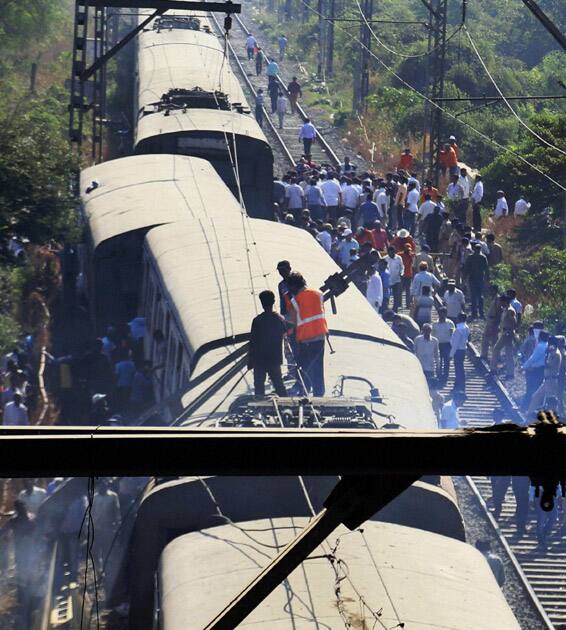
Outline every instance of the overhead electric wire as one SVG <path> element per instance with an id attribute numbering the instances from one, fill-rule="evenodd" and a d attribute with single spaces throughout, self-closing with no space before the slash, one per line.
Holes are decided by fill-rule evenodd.
<path id="1" fill-rule="evenodd" d="M 487 75 L 503 101 L 513 115 L 525 129 L 545 145 L 557 151 L 566 156 L 566 152 L 555 145 L 549 142 L 524 122 L 503 93 L 493 76 L 490 72 L 467 28 L 464 26 L 464 31 L 476 55 Z"/>
<path id="2" fill-rule="evenodd" d="M 336 27 L 344 32 L 349 37 L 350 41 L 358 43 L 361 47 L 365 48 L 372 57 L 388 72 L 404 85 L 430 104 L 458 123 L 470 129 L 485 141 L 514 156 L 548 180 L 562 191 L 566 192 L 566 187 L 557 181 L 521 155 L 511 149 L 502 145 L 479 130 L 472 125 L 460 119 L 449 111 L 441 106 L 409 83 L 398 74 L 385 62 L 357 38 L 351 35 L 337 23 Z M 321 15 L 318 11 L 309 5 L 305 0 L 300 1 L 312 12 L 318 15 Z M 370 26 L 370 32 L 373 32 Z"/>
<path id="3" fill-rule="evenodd" d="M 461 22 L 455 29 L 446 39 L 444 43 L 438 45 L 423 53 L 413 54 L 406 54 L 395 50 L 390 47 L 381 40 L 369 25 L 373 22 L 367 19 L 359 2 L 356 0 L 359 12 L 362 17 L 362 21 L 364 21 L 368 27 L 374 40 L 386 50 L 392 54 L 407 59 L 413 59 L 425 57 L 431 54 L 453 39 L 464 27 L 464 22 Z"/>

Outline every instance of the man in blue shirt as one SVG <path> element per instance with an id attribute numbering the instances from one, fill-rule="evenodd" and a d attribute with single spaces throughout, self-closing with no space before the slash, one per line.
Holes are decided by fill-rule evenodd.
<path id="1" fill-rule="evenodd" d="M 549 333 L 543 330 L 541 330 L 538 336 L 538 342 L 535 346 L 533 352 L 523 365 L 523 369 L 525 370 L 526 388 L 525 394 L 522 401 L 521 408 L 526 411 L 530 404 L 533 395 L 543 382 L 546 356 L 548 345 Z"/>
<path id="2" fill-rule="evenodd" d="M 372 201 L 372 193 L 368 193 L 366 196 L 366 201 L 362 203 L 359 209 L 360 216 L 362 225 L 369 229 L 373 228 L 374 223 L 381 218 L 377 204 Z"/>

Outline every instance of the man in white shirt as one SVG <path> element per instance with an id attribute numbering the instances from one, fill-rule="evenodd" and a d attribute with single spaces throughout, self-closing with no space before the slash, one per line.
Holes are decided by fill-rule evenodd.
<path id="1" fill-rule="evenodd" d="M 477 174 L 474 187 L 471 195 L 472 203 L 472 223 L 474 231 L 477 232 L 481 231 L 482 224 L 481 213 L 481 204 L 484 194 L 484 187 L 481 176 Z"/>
<path id="2" fill-rule="evenodd" d="M 345 209 L 347 213 L 351 213 L 353 217 L 354 216 L 359 204 L 359 199 L 360 191 L 358 186 L 351 182 L 347 182 L 346 186 L 342 192 L 342 197 Z"/>
<path id="3" fill-rule="evenodd" d="M 383 284 L 380 276 L 378 272 L 374 270 L 368 275 L 368 280 L 366 292 L 366 297 L 369 302 L 377 313 L 378 313 L 379 315 L 383 300 Z"/>
<path id="4" fill-rule="evenodd" d="M 317 134 L 316 130 L 314 126 L 308 118 L 307 118 L 304 123 L 300 130 L 298 139 L 303 142 L 305 156 L 310 157 L 311 155 L 311 148 Z"/>
<path id="5" fill-rule="evenodd" d="M 115 534 L 121 524 L 121 517 L 119 497 L 116 493 L 108 489 L 108 485 L 105 479 L 101 479 L 97 482 L 98 487 L 93 499 L 91 512 L 92 516 L 95 534 L 94 538 L 93 553 L 96 565 L 96 568 L 99 573 L 103 572 L 105 562 L 110 551 Z"/>
<path id="6" fill-rule="evenodd" d="M 36 517 L 39 507 L 47 495 L 46 490 L 35 485 L 34 484 L 34 480 L 30 479 L 24 479 L 24 489 L 19 492 L 18 498 L 25 506 L 28 513 Z"/>
<path id="7" fill-rule="evenodd" d="M 285 191 L 285 196 L 287 205 L 287 209 L 295 214 L 295 218 L 298 218 L 299 211 L 304 208 L 304 192 L 301 186 L 297 184 L 296 178 L 292 178 L 290 184 Z"/>
<path id="8" fill-rule="evenodd" d="M 337 221 L 338 209 L 342 202 L 342 191 L 338 180 L 335 178 L 334 173 L 328 173 L 326 177 L 320 185 L 326 203 L 326 207 L 328 215 L 328 219 L 334 224 Z"/>
<path id="9" fill-rule="evenodd" d="M 389 281 L 389 285 L 390 293 L 393 297 L 393 311 L 396 312 L 401 307 L 402 289 L 401 278 L 404 272 L 404 264 L 402 258 L 396 252 L 396 248 L 390 245 L 387 249 L 387 255 L 385 258 L 390 276 Z"/>
<path id="10" fill-rule="evenodd" d="M 449 373 L 451 342 L 452 335 L 455 329 L 455 323 L 447 318 L 447 308 L 443 306 L 438 309 L 438 321 L 432 324 L 432 335 L 438 340 L 439 346 L 439 357 L 440 361 L 439 370 L 439 378 L 444 385 L 447 382 Z"/>
<path id="11" fill-rule="evenodd" d="M 515 216 L 525 216 L 528 212 L 531 206 L 531 204 L 525 200 L 523 196 L 521 195 L 515 204 L 514 208 L 514 212 Z"/>
<path id="12" fill-rule="evenodd" d="M 456 328 L 452 335 L 450 356 L 454 363 L 455 376 L 454 385 L 455 390 L 465 391 L 466 380 L 465 375 L 464 364 L 470 332 L 469 328 L 466 323 L 467 317 L 465 313 L 461 313 L 458 317 Z"/>
<path id="13" fill-rule="evenodd" d="M 457 213 L 458 218 L 465 224 L 467 223 L 467 211 L 469 203 L 471 188 L 470 180 L 469 179 L 466 168 L 461 168 L 459 177 L 458 178 L 458 184 L 462 191 L 462 195 L 460 201 L 458 202 Z"/>
<path id="14" fill-rule="evenodd" d="M 465 401 L 465 395 L 461 392 L 456 391 L 451 400 L 445 403 L 442 409 L 439 425 L 439 429 L 459 429 L 460 427 L 459 409 Z"/>
<path id="15" fill-rule="evenodd" d="M 345 268 L 350 265 L 352 258 L 352 250 L 359 251 L 359 243 L 353 239 L 353 234 L 351 229 L 347 229 L 343 231 L 344 239 L 338 246 L 338 261 L 341 266 Z"/>
<path id="16" fill-rule="evenodd" d="M 422 286 L 428 286 L 432 289 L 431 290 L 440 288 L 440 282 L 432 273 L 428 271 L 428 263 L 422 261 L 419 265 L 419 272 L 415 274 L 411 284 L 411 296 L 418 299 L 422 294 Z"/>
<path id="17" fill-rule="evenodd" d="M 257 43 L 256 38 L 251 34 L 253 33 L 249 33 L 246 39 L 246 47 L 248 60 L 252 60 L 254 57 L 255 48 L 257 47 Z"/>
<path id="18" fill-rule="evenodd" d="M 418 205 L 420 194 L 414 181 L 408 185 L 405 211 L 403 215 L 405 229 L 408 229 L 412 237 L 414 235 L 416 218 L 419 209 Z"/>
<path id="19" fill-rule="evenodd" d="M 447 309 L 447 314 L 448 318 L 455 322 L 460 314 L 465 311 L 465 297 L 462 291 L 456 287 L 455 281 L 451 279 L 452 280 L 448 280 L 447 290 L 444 294 L 443 298 L 443 302 Z"/>
<path id="20" fill-rule="evenodd" d="M 288 100 L 284 93 L 280 91 L 278 95 L 276 106 L 279 124 L 279 129 L 284 129 L 284 117 L 288 110 Z"/>
<path id="21" fill-rule="evenodd" d="M 419 221 L 420 225 L 422 225 L 427 216 L 431 215 L 434 211 L 436 205 L 431 199 L 431 194 L 425 194 L 425 200 L 420 206 L 418 210 Z"/>
<path id="22" fill-rule="evenodd" d="M 331 253 L 332 243 L 332 235 L 331 237 L 332 226 L 328 224 L 323 224 L 323 229 L 317 234 L 317 239 L 325 251 L 329 254 Z"/>
<path id="23" fill-rule="evenodd" d="M 16 391 L 13 395 L 13 399 L 5 404 L 3 416 L 3 424 L 6 426 L 22 426 L 29 425 L 28 408 L 22 403 L 22 395 Z"/>
<path id="24" fill-rule="evenodd" d="M 507 216 L 508 212 L 508 206 L 504 191 L 500 190 L 497 193 L 497 199 L 494 213 L 497 220 L 502 217 Z"/>
<path id="25" fill-rule="evenodd" d="M 424 323 L 422 327 L 422 334 L 416 337 L 414 341 L 414 351 L 421 364 L 424 373 L 428 383 L 432 384 L 435 374 L 439 374 L 439 347 L 438 340 L 431 335 L 432 327 L 430 323 Z"/>
<path id="26" fill-rule="evenodd" d="M 374 202 L 377 204 L 381 217 L 381 221 L 383 225 L 387 225 L 387 222 L 390 205 L 390 198 L 388 194 L 384 185 L 382 183 L 375 192 L 373 198 Z"/>

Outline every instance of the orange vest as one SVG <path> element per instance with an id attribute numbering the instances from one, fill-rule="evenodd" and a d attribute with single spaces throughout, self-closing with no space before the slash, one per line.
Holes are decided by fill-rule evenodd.
<path id="1" fill-rule="evenodd" d="M 328 328 L 324 313 L 323 301 L 321 292 L 315 289 L 309 289 L 307 288 L 298 293 L 291 301 L 296 313 L 296 325 L 295 334 L 297 342 L 303 342 L 314 338 L 323 336 L 328 333 Z"/>

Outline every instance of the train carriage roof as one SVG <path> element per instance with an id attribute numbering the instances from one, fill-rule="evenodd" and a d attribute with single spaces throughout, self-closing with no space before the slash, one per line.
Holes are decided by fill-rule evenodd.
<path id="1" fill-rule="evenodd" d="M 268 146 L 268 142 L 263 132 L 253 117 L 233 111 L 204 109 L 188 109 L 186 113 L 179 111 L 172 112 L 167 116 L 162 113 L 151 114 L 143 117 L 138 122 L 135 141 L 136 145 L 152 137 L 168 134 L 185 133 L 197 133 L 204 134 L 215 133 L 248 137 L 252 140 L 261 142 Z"/>
<path id="2" fill-rule="evenodd" d="M 275 630 L 343 627 L 345 619 L 354 628 L 394 628 L 403 623 L 405 628 L 467 630 L 512 630 L 520 628 L 483 556 L 469 545 L 440 535 L 398 525 L 366 522 L 362 533 L 339 529 L 299 567 L 240 624 L 239 628 L 269 628 Z M 272 546 L 285 544 L 309 522 L 307 518 L 279 518 L 239 523 L 237 527 L 224 525 L 178 537 L 165 548 L 161 558 L 160 571 L 161 617 L 163 630 L 185 629 L 188 618 L 195 629 L 204 627 L 255 577 L 273 554 Z M 341 541 L 335 552 L 334 569 L 327 557 L 339 536 Z"/>
<path id="3" fill-rule="evenodd" d="M 219 90 L 227 95 L 231 103 L 240 103 L 247 106 L 247 101 L 239 81 L 233 73 L 229 63 L 224 57 L 223 45 L 215 35 L 201 31 L 175 29 L 161 31 L 151 30 L 140 34 L 138 46 L 138 73 L 139 77 L 138 100 L 139 109 L 156 102 L 172 88 L 192 89 L 198 87 L 206 91 Z"/>
<path id="4" fill-rule="evenodd" d="M 95 248 L 108 239 L 139 229 L 196 217 L 223 215 L 232 210 L 239 216 L 240 208 L 233 195 L 220 179 L 212 166 L 205 160 L 198 158 L 166 154 L 133 156 L 110 161 L 82 170 L 80 184 L 84 212 Z M 85 192 L 94 180 L 99 185 L 89 193 Z"/>
<path id="5" fill-rule="evenodd" d="M 276 268 L 278 260 L 289 259 L 295 270 L 303 271 L 309 286 L 318 287 L 339 268 L 309 234 L 302 230 L 268 221 L 240 217 L 236 220 L 193 221 L 152 229 L 146 237 L 146 246 L 184 340 L 184 345 L 191 356 L 205 345 L 218 340 L 226 340 L 226 345 L 204 355 L 199 361 L 193 375 L 198 375 L 235 349 L 230 337 L 249 332 L 252 320 L 261 310 L 258 295 L 263 289 L 271 289 L 277 294 L 278 276 Z M 436 420 L 431 407 L 428 389 L 420 364 L 414 355 L 406 350 L 398 338 L 355 287 L 351 286 L 337 301 L 338 314 L 334 315 L 327 308 L 327 317 L 335 354 L 327 353 L 325 361 L 326 382 L 329 395 L 344 375 L 366 378 L 379 389 L 385 401 L 376 408 L 386 416 L 390 414 L 405 426 L 427 429 L 436 427 Z M 343 395 L 357 398 L 369 395 L 369 385 L 361 381 L 347 381 Z M 209 382 L 183 396 L 183 407 L 187 406 Z M 203 412 L 213 408 L 227 391 L 223 390 L 208 400 Z M 234 394 L 250 392 L 251 378 L 245 377 Z M 375 341 L 360 339 L 358 335 L 367 335 Z"/>

